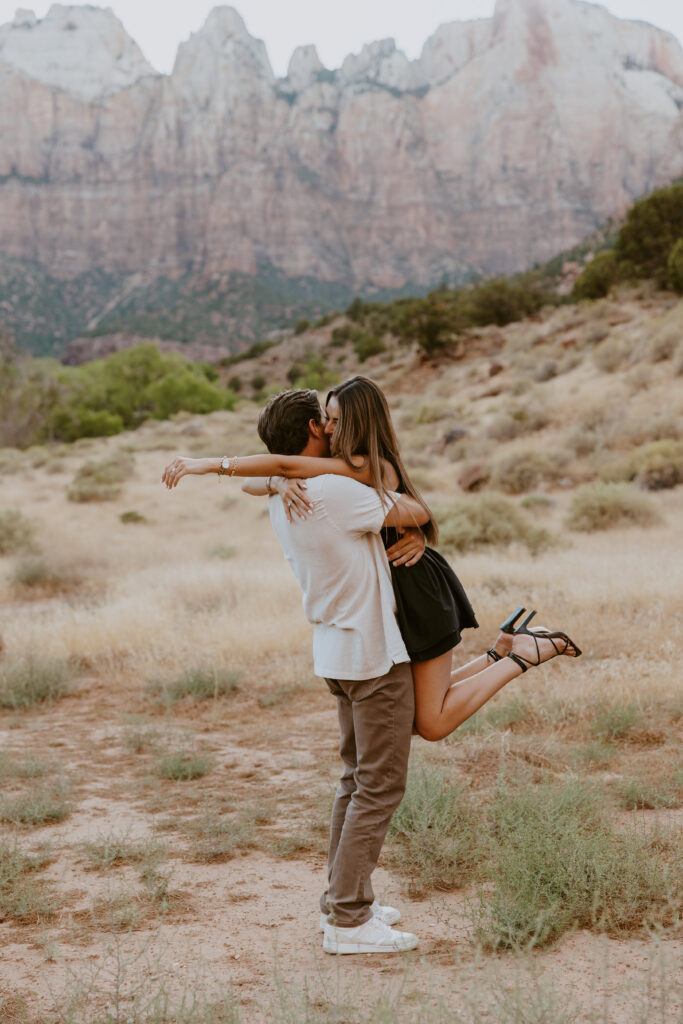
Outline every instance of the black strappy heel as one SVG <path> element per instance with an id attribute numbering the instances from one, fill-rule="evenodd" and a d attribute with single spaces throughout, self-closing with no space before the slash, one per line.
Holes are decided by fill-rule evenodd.
<path id="1" fill-rule="evenodd" d="M 525 673 L 529 667 L 536 667 L 541 664 L 540 650 L 538 643 L 538 639 L 545 639 L 550 641 L 557 655 L 565 654 L 569 646 L 574 649 L 574 657 L 581 657 L 582 651 L 566 633 L 559 631 L 534 632 L 526 627 L 537 612 L 531 611 L 517 628 L 506 630 L 516 635 L 530 635 L 534 640 L 536 648 L 537 661 L 531 661 L 513 652 L 508 653 L 507 657 L 514 661 Z M 554 642 L 557 640 L 564 641 L 564 645 L 562 649 Z M 525 609 L 522 609 L 519 614 L 515 613 L 515 621 Z"/>
<path id="2" fill-rule="evenodd" d="M 516 631 L 514 627 L 519 618 L 526 610 L 523 606 L 518 606 L 514 612 L 507 618 L 499 628 L 500 632 L 514 635 Z M 491 658 L 495 662 L 501 661 L 503 657 L 496 652 L 493 647 L 486 652 L 487 657 Z M 524 620 L 525 624 L 529 622 L 535 613 L 533 610 L 528 617 Z"/>

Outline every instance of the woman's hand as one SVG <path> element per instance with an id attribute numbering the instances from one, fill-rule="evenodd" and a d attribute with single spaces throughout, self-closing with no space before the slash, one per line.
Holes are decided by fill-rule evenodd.
<path id="1" fill-rule="evenodd" d="M 300 518 L 305 519 L 313 507 L 306 493 L 307 487 L 305 480 L 293 478 L 279 478 L 270 482 L 280 495 L 288 521 L 293 523 L 293 510 Z"/>
<path id="2" fill-rule="evenodd" d="M 410 527 L 403 529 L 402 535 L 396 543 L 386 550 L 388 560 L 395 566 L 405 565 L 413 566 L 422 558 L 426 545 L 425 538 L 421 530 L 417 528 Z"/>
<path id="3" fill-rule="evenodd" d="M 212 471 L 216 460 L 207 458 L 203 459 L 199 459 L 177 456 L 165 468 L 160 481 L 165 484 L 170 489 L 176 486 L 182 477 L 188 475 L 201 475 Z"/>

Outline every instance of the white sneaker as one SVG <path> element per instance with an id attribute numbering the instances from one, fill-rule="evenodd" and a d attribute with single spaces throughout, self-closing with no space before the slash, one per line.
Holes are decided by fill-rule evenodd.
<path id="1" fill-rule="evenodd" d="M 325 927 L 323 945 L 324 952 L 337 954 L 370 953 L 393 953 L 411 950 L 418 945 L 417 935 L 393 929 L 375 915 L 366 922 L 359 926 L 351 928 L 340 928 L 328 923 Z"/>
<path id="2" fill-rule="evenodd" d="M 400 921 L 401 915 L 399 910 L 390 906 L 381 905 L 375 900 L 370 907 L 372 914 L 388 925 L 394 925 Z M 319 931 L 323 933 L 328 922 L 328 916 L 320 912 Z"/>

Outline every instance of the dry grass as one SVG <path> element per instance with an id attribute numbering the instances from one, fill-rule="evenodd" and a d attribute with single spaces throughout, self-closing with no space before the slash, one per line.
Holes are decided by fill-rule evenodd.
<path id="1" fill-rule="evenodd" d="M 17 880 L 44 881 L 4 936 L 9 953 L 0 970 L 3 986 L 12 975 L 32 1021 L 99 1022 L 108 1020 L 233 1022 L 237 1011 L 197 997 L 195 1018 L 181 1010 L 175 980 L 203 960 L 212 974 L 238 986 L 244 1021 L 325 1024 L 332 1020 L 517 1024 L 604 1020 L 621 1024 L 674 1021 L 678 997 L 661 995 L 669 1018 L 650 1002 L 642 922 L 657 921 L 665 956 L 676 956 L 674 930 L 660 900 L 669 885 L 653 872 L 673 858 L 668 843 L 622 846 L 618 837 L 663 815 L 662 833 L 678 824 L 683 801 L 681 769 L 683 581 L 677 555 L 683 547 L 683 489 L 676 485 L 647 494 L 660 517 L 646 532 L 637 522 L 621 529 L 569 534 L 563 525 L 579 482 L 593 480 L 609 458 L 640 458 L 644 446 L 680 443 L 681 404 L 672 360 L 650 345 L 647 316 L 669 317 L 662 306 L 647 315 L 626 295 L 633 323 L 612 328 L 621 306 L 610 301 L 580 310 L 559 309 L 537 324 L 509 325 L 499 357 L 506 370 L 490 380 L 486 356 L 430 368 L 402 349 L 403 368 L 382 363 L 390 401 L 400 407 L 399 433 L 408 466 L 419 466 L 442 518 L 445 547 L 476 608 L 482 629 L 466 635 L 457 662 L 488 648 L 498 624 L 518 604 L 539 608 L 539 623 L 569 631 L 585 652 L 577 662 L 562 658 L 517 680 L 444 744 L 413 743 L 422 761 L 378 874 L 378 893 L 403 906 L 406 924 L 421 935 L 419 970 L 405 981 L 400 998 L 382 1000 L 381 979 L 404 969 L 387 961 L 335 964 L 319 959 L 316 900 L 324 874 L 325 828 L 337 769 L 335 716 L 324 687 L 309 684 L 311 628 L 303 619 L 299 589 L 272 534 L 263 504 L 242 495 L 236 483 L 190 478 L 169 494 L 157 481 L 171 453 L 257 450 L 254 407 L 147 425 L 131 436 L 73 446 L 56 459 L 65 477 L 46 489 L 44 452 L 27 453 L 3 481 L 5 506 L 20 509 L 49 565 L 66 566 L 89 585 L 66 590 L 11 585 L 15 561 L 3 562 L 0 678 L 6 680 L 32 651 L 85 677 L 67 700 L 33 698 L 25 670 L 1 713 L 3 808 L 22 844 Z M 476 951 L 466 905 L 478 908 L 477 891 L 510 894 L 498 907 L 521 943 L 562 890 L 545 886 L 538 906 L 517 883 L 521 865 L 552 860 L 553 843 L 584 864 L 567 834 L 563 846 L 535 827 L 518 835 L 517 869 L 491 854 L 504 817 L 493 810 L 501 771 L 518 780 L 507 806 L 526 795 L 541 819 L 565 784 L 595 788 L 615 853 L 600 878 L 634 878 L 636 913 L 616 917 L 613 889 L 602 915 L 571 911 L 570 924 L 586 929 L 519 963 L 556 966 L 563 985 L 514 984 L 514 958 Z M 464 465 L 481 458 L 490 466 L 529 450 L 560 461 L 570 483 L 544 479 L 526 498 L 462 494 L 455 485 Z M 135 448 L 135 473 L 125 479 L 125 495 L 103 504 L 67 501 L 66 484 L 84 458 L 99 463 L 125 441 Z M 59 1014 L 67 962 L 103 971 L 113 948 L 120 950 L 118 983 L 100 972 L 77 1012 Z M 169 948 L 163 975 L 147 969 L 137 1004 L 113 999 L 138 944 Z M 617 961 L 595 983 L 601 1018 L 584 990 L 573 992 L 579 1010 L 566 1009 L 574 980 L 589 976 L 609 914 L 620 937 Z M 617 331 L 629 329 L 638 360 L 604 373 L 591 354 Z M 59 774 L 59 764 L 69 765 L 68 814 L 53 820 L 41 801 Z M 278 934 L 287 981 L 274 987 L 269 953 Z M 44 973 L 57 992 L 52 1003 L 24 979 Z M 492 945 L 500 944 L 501 927 L 491 916 L 478 919 Z M 149 1003 L 162 975 L 172 989 L 158 1011 Z M 621 994 L 631 982 L 642 995 L 640 1018 Z M 315 999 L 308 979 L 326 969 L 332 972 Z M 452 425 L 466 425 L 468 436 L 452 443 L 442 440 Z M 43 839 L 52 843 L 54 862 L 39 869 Z M 169 699 L 156 706 L 146 688 L 151 679 Z M 164 864 L 154 851 L 161 828 L 168 832 Z M 405 884 L 428 898 L 414 903 L 397 892 Z M 583 871 L 584 896 L 604 893 Z M 120 518 L 133 508 L 146 521 L 135 527 Z M 634 390 L 635 372 L 647 371 L 647 390 Z M 482 978 L 496 972 L 482 1006 Z M 549 549 L 532 538 L 556 538 Z M 547 877 L 561 881 L 560 864 Z"/>

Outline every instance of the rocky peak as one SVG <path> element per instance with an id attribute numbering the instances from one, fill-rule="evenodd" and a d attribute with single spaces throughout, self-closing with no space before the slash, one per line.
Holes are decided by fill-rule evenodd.
<path id="1" fill-rule="evenodd" d="M 0 27 L 0 59 L 24 74 L 47 85 L 70 92 L 88 101 L 130 86 L 141 79 L 156 73 L 110 8 L 53 4 L 43 19 L 38 20 L 32 11 L 19 9 L 12 22 Z"/>
<path id="2" fill-rule="evenodd" d="M 191 35 L 190 39 L 179 47 L 173 72 L 182 78 L 191 77 L 202 79 L 213 76 L 217 73 L 227 73 L 239 78 L 256 76 L 273 82 L 274 76 L 264 42 L 251 36 L 240 14 L 233 7 L 219 6 L 211 10 L 201 30 Z"/>
<path id="3" fill-rule="evenodd" d="M 386 38 L 364 46 L 359 54 L 353 54 L 346 57 L 340 70 L 340 78 L 343 84 L 350 83 L 358 84 L 371 83 L 402 92 L 411 90 L 417 87 L 416 69 L 402 51 L 397 50 L 394 38 Z"/>
<path id="4" fill-rule="evenodd" d="M 490 42 L 492 29 L 492 19 L 479 19 L 474 21 L 462 21 L 447 23 L 441 26 L 426 41 L 417 64 L 418 77 L 426 85 L 437 85 L 452 77 L 468 63 L 486 50 Z"/>
<path id="5" fill-rule="evenodd" d="M 325 70 L 324 66 L 320 60 L 316 47 L 312 45 L 298 46 L 291 56 L 288 67 L 286 82 L 295 92 L 303 91 L 316 81 L 318 73 Z"/>

